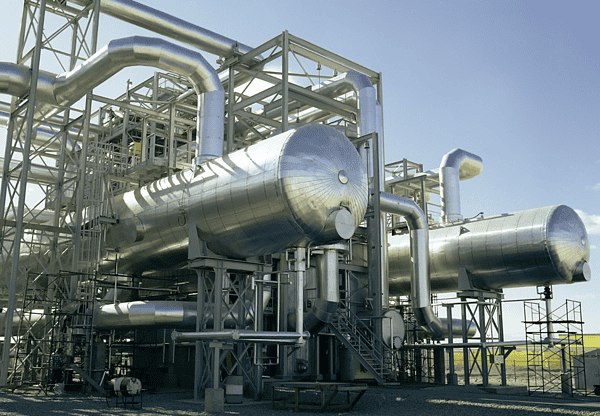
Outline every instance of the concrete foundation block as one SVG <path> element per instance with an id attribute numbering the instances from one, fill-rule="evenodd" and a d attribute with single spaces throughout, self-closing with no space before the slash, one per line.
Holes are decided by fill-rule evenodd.
<path id="1" fill-rule="evenodd" d="M 224 390 L 219 388 L 207 388 L 205 391 L 205 411 L 208 413 L 224 413 Z"/>

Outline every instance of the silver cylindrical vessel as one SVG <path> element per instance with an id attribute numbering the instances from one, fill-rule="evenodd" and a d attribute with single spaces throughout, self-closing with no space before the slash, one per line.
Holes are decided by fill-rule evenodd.
<path id="1" fill-rule="evenodd" d="M 518 287 L 560 284 L 583 281 L 591 279 L 589 267 L 589 241 L 585 227 L 581 219 L 573 209 L 563 205 L 557 205 L 464 222 L 460 224 L 430 230 L 429 242 L 430 254 L 430 279 L 432 292 L 448 292 L 457 291 L 459 286 L 459 268 L 464 267 L 474 287 L 487 290 Z M 390 295 L 405 295 L 410 293 L 411 265 L 408 235 L 396 235 L 389 238 L 389 285 Z"/>
<path id="2" fill-rule="evenodd" d="M 187 260 L 188 230 L 193 229 L 213 253 L 239 259 L 280 252 L 288 248 L 305 246 L 312 242 L 322 244 L 349 238 L 363 219 L 368 201 L 368 192 L 366 171 L 358 153 L 350 141 L 334 128 L 322 125 L 310 125 L 286 132 L 225 156 L 203 163 L 198 169 L 184 171 L 113 198 L 112 205 L 119 222 L 107 230 L 106 247 L 118 249 L 119 271 L 128 273 L 170 268 Z"/>

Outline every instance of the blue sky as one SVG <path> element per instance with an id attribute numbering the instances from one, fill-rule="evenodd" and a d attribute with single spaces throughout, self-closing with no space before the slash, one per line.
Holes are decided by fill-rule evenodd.
<path id="1" fill-rule="evenodd" d="M 566 298 L 582 301 L 586 333 L 600 333 L 600 277 L 600 111 L 600 24 L 600 1 L 370 1 L 228 1 L 212 2 L 151 0 L 144 3 L 251 46 L 257 46 L 285 30 L 383 74 L 383 94 L 386 162 L 404 158 L 424 164 L 426 169 L 437 168 L 444 153 L 458 147 L 481 156 L 484 162 L 483 174 L 469 181 L 461 182 L 462 208 L 465 218 L 482 211 L 489 215 L 564 203 L 579 211 L 586 221 L 591 244 L 592 283 L 555 287 L 555 306 Z M 0 17 L 0 61 L 14 61 L 21 13 L 19 2 L 10 2 Z M 102 15 L 99 46 L 114 38 L 149 33 Z M 506 334 L 522 338 L 522 306 L 505 306 Z M 506 298 L 536 297 L 535 288 L 506 290 Z M 134 84 L 146 78 L 129 71 Z"/>

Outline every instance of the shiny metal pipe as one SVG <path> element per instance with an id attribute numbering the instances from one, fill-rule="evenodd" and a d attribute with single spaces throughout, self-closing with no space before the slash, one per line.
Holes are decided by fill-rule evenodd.
<path id="1" fill-rule="evenodd" d="M 478 156 L 457 148 L 445 155 L 442 159 L 439 170 L 441 209 L 442 222 L 446 223 L 450 223 L 463 220 L 461 213 L 459 180 L 469 179 L 481 173 L 483 164 L 482 159 Z"/>
<path id="2" fill-rule="evenodd" d="M 129 0 L 100 0 L 100 12 L 115 18 L 195 47 L 201 50 L 223 57 L 232 57 L 236 51 L 246 53 L 253 49 L 236 41 L 176 17 L 137 2 Z M 71 0 L 78 5 L 86 6 L 90 4 L 91 0 Z"/>
<path id="3" fill-rule="evenodd" d="M 312 302 L 312 306 L 305 315 L 304 320 L 304 327 L 312 333 L 318 332 L 325 324 L 332 322 L 333 316 L 338 306 L 340 298 L 339 293 L 339 278 L 338 251 L 346 249 L 345 245 L 341 244 L 322 246 L 312 252 L 316 254 L 317 292 L 317 298 Z"/>
<path id="4" fill-rule="evenodd" d="M 249 331 L 232 330 L 228 331 L 187 332 L 181 332 L 173 331 L 171 335 L 172 340 L 176 342 L 207 340 L 243 341 L 248 342 L 267 342 L 271 341 L 280 343 L 283 342 L 295 343 L 310 337 L 310 333 L 306 332 L 285 332 Z"/>
<path id="5" fill-rule="evenodd" d="M 451 325 L 452 329 L 452 333 L 454 337 L 462 337 L 463 331 L 462 323 L 462 319 L 452 319 Z M 477 333 L 477 324 L 473 321 L 469 321 L 467 325 L 467 338 L 474 338 Z M 448 327 L 448 319 L 443 316 L 440 320 L 443 326 L 443 338 L 448 338 L 449 334 Z"/>
<path id="6" fill-rule="evenodd" d="M 426 216 L 417 204 L 412 200 L 383 192 L 380 193 L 380 204 L 382 212 L 399 215 L 405 218 L 410 230 L 410 252 L 411 256 L 406 263 L 411 265 L 411 294 L 412 308 L 417 322 L 432 338 L 441 338 L 444 333 L 444 327 L 440 319 L 434 314 L 431 304 L 431 293 L 429 271 L 429 261 L 428 222 Z"/>
<path id="7" fill-rule="evenodd" d="M 305 247 L 310 243 L 324 244 L 350 238 L 363 219 L 368 200 L 366 171 L 355 148 L 348 139 L 331 127 L 319 124 L 291 130 L 246 148 L 204 163 L 200 169 L 183 171 L 140 188 L 115 197 L 110 201 L 119 223 L 108 227 L 106 237 L 106 247 L 119 249 L 119 272 L 132 273 L 175 267 L 188 261 L 188 232 L 191 224 L 213 253 L 239 259 L 280 252 L 288 248 Z"/>
<path id="8" fill-rule="evenodd" d="M 57 150 L 59 147 L 59 143 L 55 141 L 48 144 L 46 140 L 56 135 L 58 130 L 64 125 L 63 117 L 53 116 L 45 119 L 44 124 L 49 127 L 41 127 L 33 130 L 32 143 L 44 143 L 50 150 Z M 0 126 L 7 126 L 11 109 L 11 104 L 6 102 L 0 101 Z M 67 144 L 67 150 L 79 150 L 79 144 L 77 143 L 80 139 L 78 130 L 74 129 L 69 129 L 69 138 Z M 97 134 L 102 132 L 102 126 L 97 124 L 90 124 L 90 131 Z M 55 132 L 51 128 L 51 126 L 56 126 Z M 0 63 L 0 67 L 2 67 L 2 63 Z"/>
<path id="9" fill-rule="evenodd" d="M 222 155 L 224 107 L 224 91 L 214 68 L 198 53 L 160 39 L 134 36 L 129 38 L 114 40 L 71 71 L 57 75 L 41 71 L 38 80 L 38 99 L 53 105 L 67 106 L 73 104 L 90 91 L 124 68 L 132 66 L 151 66 L 161 69 L 175 72 L 188 78 L 199 96 L 197 124 L 197 160 L 201 162 Z M 0 92 L 16 96 L 22 96 L 28 91 L 31 80 L 30 70 L 26 67 L 10 63 L 0 63 Z"/>
<path id="10" fill-rule="evenodd" d="M 95 315 L 95 327 L 103 329 L 149 327 L 186 328 L 195 328 L 197 317 L 197 302 L 167 301 L 133 301 L 102 305 L 96 308 Z M 222 315 L 223 325 L 227 328 L 235 328 L 239 322 L 237 313 L 231 312 Z M 247 327 L 254 321 L 255 305 L 250 303 L 242 324 Z M 211 328 L 214 324 L 214 313 L 208 310 L 204 317 L 206 326 Z M 262 299 L 263 307 L 267 305 L 271 296 L 271 291 L 263 291 Z"/>
<path id="11" fill-rule="evenodd" d="M 483 290 L 497 290 L 506 288 L 540 286 L 589 281 L 592 277 L 589 265 L 590 245 L 585 225 L 575 211 L 563 204 L 464 222 L 431 230 L 429 239 L 431 290 L 435 292 L 452 292 L 469 288 L 460 286 L 459 269 L 464 268 L 468 279 L 464 284 Z M 389 237 L 389 273 L 388 282 L 391 295 L 407 295 L 411 292 L 410 240 L 408 235 L 398 235 Z"/>
<path id="12" fill-rule="evenodd" d="M 303 247 L 295 249 L 295 263 L 296 283 L 295 287 L 296 297 L 296 308 L 295 312 L 296 320 L 296 331 L 300 332 L 304 331 L 304 283 L 306 271 L 307 259 L 307 250 Z M 297 340 L 303 342 L 302 337 Z"/>
<path id="13" fill-rule="evenodd" d="M 31 164 L 28 174 L 28 178 L 36 181 L 42 184 L 55 184 L 59 176 L 58 168 L 54 167 L 48 167 L 36 164 Z M 10 177 L 20 176 L 20 166 L 23 164 L 19 161 L 10 161 L 9 164 L 11 172 Z M 72 178 L 76 176 L 75 168 L 73 167 L 65 172 L 65 178 Z M 0 165 L 4 164 L 4 158 L 0 157 Z"/>
<path id="14" fill-rule="evenodd" d="M 38 309 L 26 311 L 19 309 L 12 315 L 12 319 L 13 323 L 12 328 L 12 335 L 19 335 L 24 334 L 33 329 L 37 336 L 41 330 L 43 331 L 44 324 L 43 319 L 45 315 L 43 309 Z M 5 328 L 7 314 L 4 312 L 0 312 L 0 326 Z"/>
<path id="15" fill-rule="evenodd" d="M 129 328 L 153 326 L 157 326 L 173 328 L 186 327 L 192 328 L 196 325 L 196 302 L 158 301 L 147 302 L 145 301 L 133 301 L 99 306 L 96 311 L 95 316 L 95 327 L 103 329 L 113 328 Z"/>
<path id="16" fill-rule="evenodd" d="M 358 112 L 357 116 L 358 136 L 369 134 L 377 131 L 377 94 L 367 75 L 352 71 L 348 71 L 330 79 L 322 83 L 312 87 L 312 91 L 331 98 L 334 98 L 351 91 L 354 91 L 357 97 Z"/>

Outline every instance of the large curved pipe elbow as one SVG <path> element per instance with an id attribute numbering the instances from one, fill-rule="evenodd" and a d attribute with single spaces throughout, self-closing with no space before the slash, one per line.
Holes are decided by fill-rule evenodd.
<path id="1" fill-rule="evenodd" d="M 38 80 L 38 99 L 53 105 L 68 106 L 76 102 L 87 93 L 126 67 L 137 66 L 149 66 L 186 76 L 192 84 L 198 96 L 197 141 L 196 159 L 199 163 L 222 155 L 223 143 L 224 109 L 225 93 L 215 69 L 199 53 L 157 38 L 135 36 L 111 41 L 107 45 L 71 71 L 56 75 L 41 71 Z M 22 96 L 27 93 L 31 82 L 31 73 L 26 66 L 8 63 L 0 63 L 0 93 Z"/>
<path id="2" fill-rule="evenodd" d="M 429 249 L 428 226 L 427 218 L 419 206 L 413 200 L 383 192 L 379 194 L 381 211 L 402 216 L 406 219 L 410 231 L 412 266 L 411 290 L 412 306 L 417 323 L 422 327 L 427 334 L 433 338 L 442 338 L 444 334 L 444 328 L 442 322 L 433 312 L 430 300 L 431 292 L 429 274 Z"/>
<path id="3" fill-rule="evenodd" d="M 473 178 L 481 173 L 483 164 L 482 159 L 476 155 L 458 148 L 456 148 L 445 155 L 442 159 L 439 170 L 440 196 L 441 201 L 442 221 L 445 223 L 450 223 L 464 219 L 461 214 L 459 181 Z"/>

